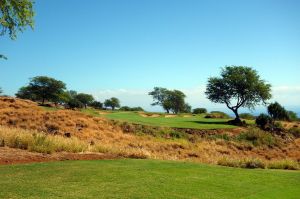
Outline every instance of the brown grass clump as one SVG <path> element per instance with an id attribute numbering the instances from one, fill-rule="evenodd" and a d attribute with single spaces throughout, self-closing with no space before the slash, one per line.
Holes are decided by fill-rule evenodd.
<path id="1" fill-rule="evenodd" d="M 105 119 L 92 117 L 78 111 L 69 110 L 47 111 L 43 110 L 40 106 L 39 108 L 36 103 L 26 100 L 17 99 L 4 97 L 0 97 L 0 125 L 21 128 L 31 130 L 35 130 L 55 135 L 62 135 L 69 134 L 77 137 L 86 139 L 92 137 L 99 139 L 103 139 L 107 137 L 103 135 L 105 134 L 120 131 L 120 129 L 113 125 L 109 121 Z"/>

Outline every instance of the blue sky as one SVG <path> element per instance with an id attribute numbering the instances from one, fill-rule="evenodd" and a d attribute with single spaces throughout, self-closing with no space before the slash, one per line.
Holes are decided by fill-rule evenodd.
<path id="1" fill-rule="evenodd" d="M 274 98 L 288 108 L 300 112 L 300 1 L 284 0 L 253 0 L 249 1 L 231 0 L 226 1 L 216 0 L 201 1 L 197 0 L 162 0 L 89 0 L 85 1 L 73 0 L 44 0 L 35 2 L 36 19 L 34 31 L 28 30 L 18 36 L 17 41 L 12 41 L 7 37 L 0 37 L 0 52 L 8 57 L 7 61 L 1 60 L 0 85 L 6 94 L 14 95 L 20 87 L 28 83 L 28 78 L 40 75 L 46 75 L 64 81 L 70 89 L 93 94 L 99 100 L 114 96 L 119 97 L 123 105 L 138 105 L 150 110 L 160 110 L 150 106 L 151 99 L 147 94 L 155 85 L 172 89 L 180 89 L 186 92 L 188 102 L 194 107 L 204 106 L 211 110 L 224 108 L 224 105 L 215 105 L 206 100 L 204 95 L 205 85 L 208 77 L 218 75 L 222 66 L 229 65 L 241 65 L 250 66 L 257 70 L 263 79 L 272 84 Z"/>

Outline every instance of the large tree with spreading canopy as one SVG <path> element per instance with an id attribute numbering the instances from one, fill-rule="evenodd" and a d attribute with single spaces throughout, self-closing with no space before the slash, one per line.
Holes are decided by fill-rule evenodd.
<path id="1" fill-rule="evenodd" d="M 238 112 L 238 109 L 242 107 L 252 109 L 254 109 L 257 104 L 263 103 L 265 104 L 267 100 L 271 98 L 271 85 L 265 82 L 267 81 L 261 79 L 256 70 L 249 67 L 243 66 L 226 66 L 222 69 L 220 77 L 212 77 L 208 79 L 208 81 L 205 94 L 209 100 L 215 103 L 222 103 L 226 105 L 235 115 L 235 121 L 239 123 L 241 122 Z"/>

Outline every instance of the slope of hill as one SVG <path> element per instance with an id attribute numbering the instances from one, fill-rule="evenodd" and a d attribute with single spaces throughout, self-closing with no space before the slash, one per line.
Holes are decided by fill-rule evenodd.
<path id="1" fill-rule="evenodd" d="M 85 143 L 84 152 L 99 152 L 116 155 L 118 157 L 149 158 L 155 159 L 184 160 L 226 165 L 225 161 L 229 160 L 228 165 L 233 164 L 231 160 L 235 161 L 249 162 L 258 160 L 267 163 L 288 159 L 296 162 L 300 160 L 300 139 L 285 140 L 258 132 L 258 140 L 248 140 L 248 136 L 249 132 L 242 136 L 237 137 L 236 133 L 230 134 L 231 129 L 220 131 L 207 131 L 207 136 L 192 135 L 193 137 L 185 136 L 181 137 L 177 137 L 176 131 L 169 131 L 168 136 L 156 137 L 150 134 L 139 133 L 139 128 L 135 128 L 137 132 L 127 131 L 122 126 L 117 123 L 104 118 L 88 115 L 79 111 L 67 110 L 47 111 L 40 107 L 34 102 L 12 98 L 0 97 L 0 132 L 0 141 L 4 143 L 11 142 L 18 142 L 12 145 L 20 148 L 18 144 L 21 138 L 20 134 L 30 134 L 30 139 L 38 143 L 42 142 L 36 139 L 44 136 L 36 136 L 42 134 L 49 136 L 60 136 L 60 139 L 70 140 L 70 137 L 81 140 L 80 143 Z M 252 136 L 257 136 L 257 132 L 250 132 Z"/>

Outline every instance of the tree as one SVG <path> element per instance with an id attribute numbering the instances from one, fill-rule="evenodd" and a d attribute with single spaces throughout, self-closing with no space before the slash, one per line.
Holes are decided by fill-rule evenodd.
<path id="1" fill-rule="evenodd" d="M 77 108 L 83 108 L 84 106 L 84 104 L 78 100 L 74 98 L 72 98 L 67 102 L 67 106 L 72 109 Z"/>
<path id="2" fill-rule="evenodd" d="M 289 118 L 288 113 L 283 106 L 282 106 L 277 102 L 273 103 L 271 103 L 267 108 L 269 114 L 272 118 L 274 120 L 288 120 Z"/>
<path id="3" fill-rule="evenodd" d="M 192 108 L 187 102 L 184 106 L 184 111 L 182 112 L 187 113 L 191 113 L 192 112 Z"/>
<path id="4" fill-rule="evenodd" d="M 94 97 L 92 95 L 83 93 L 80 93 L 76 95 L 75 98 L 76 99 L 81 102 L 84 106 L 86 108 L 87 108 L 87 104 L 88 105 L 94 101 Z"/>
<path id="5" fill-rule="evenodd" d="M 184 112 L 185 108 L 187 108 L 185 105 L 185 100 L 184 102 L 185 95 L 184 93 L 178 90 L 169 90 L 165 88 L 158 87 L 154 87 L 154 90 L 148 93 L 153 97 L 153 101 L 155 101 L 150 105 L 160 105 L 168 114 L 171 110 L 174 113 Z"/>
<path id="6" fill-rule="evenodd" d="M 42 101 L 43 105 L 46 99 L 47 100 L 53 102 L 57 102 L 59 98 L 59 97 L 63 92 L 66 87 L 64 82 L 45 76 L 36 76 L 36 77 L 30 79 L 29 85 L 21 88 L 20 89 L 16 95 L 17 95 L 17 97 L 25 98 L 37 101 Z"/>
<path id="7" fill-rule="evenodd" d="M 180 112 L 184 112 L 186 106 L 184 98 L 186 97 L 184 93 L 178 90 L 174 90 L 172 91 L 168 91 L 167 100 L 170 104 L 171 105 L 170 108 L 172 111 L 172 112 L 176 114 Z"/>
<path id="8" fill-rule="evenodd" d="M 252 109 L 257 105 L 261 103 L 265 104 L 267 100 L 271 98 L 271 85 L 262 80 L 255 70 L 249 67 L 243 66 L 227 66 L 224 68 L 222 68 L 221 77 L 213 77 L 208 79 L 208 81 L 205 94 L 209 100 L 215 103 L 224 103 L 235 115 L 235 120 L 234 120 L 236 124 L 241 124 L 240 117 L 237 110 L 241 107 Z"/>
<path id="9" fill-rule="evenodd" d="M 0 94 L 2 94 L 2 91 L 3 93 L 1 86 L 0 88 Z"/>
<path id="10" fill-rule="evenodd" d="M 200 114 L 207 113 L 207 109 L 203 108 L 196 108 L 194 109 L 193 110 L 193 114 Z"/>
<path id="11" fill-rule="evenodd" d="M 109 99 L 106 99 L 104 103 L 105 107 L 111 107 L 112 110 L 115 110 L 115 108 L 119 108 L 120 107 L 120 103 L 119 99 L 118 99 L 114 97 L 113 97 Z"/>
<path id="12" fill-rule="evenodd" d="M 166 111 L 168 113 L 169 113 L 171 106 L 169 102 L 167 101 L 168 95 L 168 90 L 166 88 L 158 87 L 154 87 L 154 90 L 148 93 L 150 95 L 153 97 L 153 101 L 154 101 L 151 105 L 153 106 L 158 105 L 162 106 Z"/>
<path id="13" fill-rule="evenodd" d="M 296 113 L 292 111 L 288 111 L 287 113 L 288 113 L 289 120 L 292 121 L 297 121 L 298 119 L 297 113 Z"/>
<path id="14" fill-rule="evenodd" d="M 94 101 L 89 105 L 92 107 L 96 109 L 102 109 L 103 107 L 103 103 L 102 103 L 99 101 Z"/>
<path id="15" fill-rule="evenodd" d="M 27 26 L 31 27 L 33 29 L 34 24 L 33 19 L 34 15 L 33 6 L 33 2 L 30 0 L 0 0 L 0 35 L 2 36 L 8 33 L 10 38 L 13 40 L 17 38 L 17 32 L 22 32 L 25 30 Z M 1 58 L 7 59 L 4 55 L 0 55 L 0 59 Z"/>
<path id="16" fill-rule="evenodd" d="M 123 111 L 144 111 L 144 109 L 140 107 L 135 107 L 123 106 L 118 110 Z"/>
<path id="17" fill-rule="evenodd" d="M 28 99 L 34 101 L 38 100 L 37 99 L 36 95 L 34 93 L 31 89 L 32 88 L 28 86 L 24 86 L 23 88 L 22 86 L 16 94 L 16 97 L 19 98 L 24 99 Z"/>

